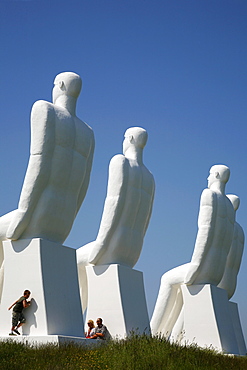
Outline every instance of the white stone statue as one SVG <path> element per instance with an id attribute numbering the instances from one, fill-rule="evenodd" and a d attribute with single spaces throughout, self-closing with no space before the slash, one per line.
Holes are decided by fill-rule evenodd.
<path id="1" fill-rule="evenodd" d="M 201 196 L 198 220 L 198 230 L 193 255 L 190 263 L 185 264 L 175 268 L 165 273 L 162 277 L 159 292 L 150 325 L 153 334 L 161 333 L 168 338 L 178 317 L 182 307 L 183 303 L 181 291 L 181 284 L 185 284 L 189 285 L 196 284 L 207 284 L 218 285 L 222 278 L 225 268 L 228 253 L 232 242 L 235 217 L 235 212 L 231 203 L 225 194 L 225 187 L 229 178 L 230 172 L 229 168 L 223 165 L 216 165 L 210 168 L 210 174 L 208 178 L 208 188 L 204 189 Z"/>
<path id="2" fill-rule="evenodd" d="M 237 276 L 239 271 L 243 253 L 244 245 L 244 241 L 245 239 L 243 230 L 239 223 L 235 222 L 234 227 L 234 231 L 232 243 L 229 253 L 228 253 L 226 265 L 223 277 L 218 285 L 218 287 L 226 290 L 228 294 L 228 298 L 231 299 L 236 289 L 237 281 Z M 232 203 L 235 211 L 239 208 L 240 200 L 238 196 L 231 194 L 226 195 Z"/>
<path id="3" fill-rule="evenodd" d="M 41 100 L 34 103 L 31 113 L 31 140 L 29 161 L 17 209 L 0 217 L 0 258 L 1 272 L 0 290 L 2 285 L 3 273 L 3 256 L 2 241 L 8 239 L 12 240 L 34 238 L 41 238 L 60 243 L 64 242 L 70 231 L 77 213 L 83 201 L 88 187 L 94 151 L 94 135 L 92 129 L 76 116 L 76 102 L 81 90 L 82 82 L 80 76 L 70 71 L 57 75 L 54 81 L 53 96 L 53 103 Z"/>
<path id="4" fill-rule="evenodd" d="M 137 127 L 131 127 L 125 132 L 123 146 L 123 154 L 115 155 L 111 160 L 109 166 L 109 173 L 107 193 L 101 222 L 96 240 L 83 246 L 77 250 L 77 258 L 80 286 L 84 310 L 87 306 L 87 283 L 85 271 L 85 266 L 91 264 L 96 265 L 117 264 L 127 266 L 132 268 L 136 263 L 140 255 L 144 238 L 149 222 L 151 214 L 154 196 L 155 185 L 153 176 L 143 163 L 143 152 L 147 139 L 147 132 L 143 128 Z"/>

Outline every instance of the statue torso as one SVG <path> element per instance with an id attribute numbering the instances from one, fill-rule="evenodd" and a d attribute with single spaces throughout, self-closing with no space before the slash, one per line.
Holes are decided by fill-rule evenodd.
<path id="1" fill-rule="evenodd" d="M 128 173 L 124 174 L 128 177 L 127 189 L 121 214 L 117 225 L 113 233 L 107 246 L 107 250 L 97 263 L 98 264 L 105 264 L 109 261 L 133 267 L 137 261 L 140 255 L 146 230 L 148 225 L 152 208 L 154 188 L 154 180 L 152 175 L 144 165 L 139 165 L 134 161 L 127 159 L 128 163 Z"/>
<path id="2" fill-rule="evenodd" d="M 48 180 L 39 198 L 30 222 L 22 237 L 35 236 L 57 241 L 62 243 L 68 235 L 79 207 L 78 202 L 79 193 L 83 184 L 86 179 L 89 152 L 90 152 L 93 140 L 93 134 L 91 128 L 76 117 L 70 115 L 68 111 L 62 108 L 57 107 L 50 103 L 46 103 L 51 105 L 54 109 L 53 120 L 48 122 L 52 134 L 50 138 L 53 142 L 52 146 L 53 150 L 49 158 L 45 155 L 42 156 L 43 166 L 46 166 L 49 174 Z"/>

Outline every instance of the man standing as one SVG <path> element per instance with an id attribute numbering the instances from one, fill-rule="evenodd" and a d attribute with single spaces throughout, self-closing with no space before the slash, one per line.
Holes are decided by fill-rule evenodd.
<path id="1" fill-rule="evenodd" d="M 24 308 L 30 307 L 31 301 L 27 301 L 30 295 L 31 294 L 29 290 L 25 290 L 22 297 L 21 297 L 8 308 L 9 311 L 13 306 L 14 306 L 12 314 L 12 326 L 11 331 L 9 335 L 16 335 L 16 334 L 20 335 L 20 334 L 18 330 L 26 321 L 26 320 L 22 312 Z"/>
<path id="2" fill-rule="evenodd" d="M 198 231 L 191 262 L 175 268 L 165 273 L 162 277 L 159 292 L 150 325 L 153 334 L 161 333 L 168 338 L 178 317 L 182 307 L 183 303 L 181 291 L 181 284 L 185 284 L 189 285 L 196 284 L 211 284 L 217 286 L 223 275 L 229 250 L 232 242 L 235 217 L 235 213 L 232 204 L 225 194 L 225 187 L 230 175 L 230 169 L 223 165 L 215 165 L 210 169 L 210 173 L 208 179 L 208 188 L 203 190 L 201 197 L 199 214 L 198 219 Z"/>

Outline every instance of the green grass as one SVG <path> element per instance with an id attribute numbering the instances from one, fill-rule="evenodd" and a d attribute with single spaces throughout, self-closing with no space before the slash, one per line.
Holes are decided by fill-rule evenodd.
<path id="1" fill-rule="evenodd" d="M 5 342 L 0 342 L 0 369 L 3 370 L 32 370 L 46 370 L 69 369 L 73 370 L 82 369 L 86 369 L 139 370 L 153 369 L 157 370 L 164 369 L 170 370 L 203 369 L 235 369 L 239 370 L 243 369 L 247 370 L 247 357 L 238 357 L 221 355 L 210 349 L 202 350 L 195 345 L 186 346 L 182 347 L 175 344 L 171 344 L 163 338 L 144 335 L 140 336 L 133 334 L 127 339 L 123 340 L 112 341 L 107 344 L 97 347 L 82 347 L 75 345 L 47 345 L 36 347 L 29 346 L 9 340 Z"/>

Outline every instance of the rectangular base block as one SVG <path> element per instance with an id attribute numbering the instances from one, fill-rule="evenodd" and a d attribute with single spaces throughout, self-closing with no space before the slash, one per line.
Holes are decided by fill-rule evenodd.
<path id="1" fill-rule="evenodd" d="M 240 318 L 238 310 L 238 306 L 237 304 L 233 302 L 229 302 L 229 306 L 232 320 L 235 334 L 236 335 L 236 339 L 238 344 L 239 352 L 240 355 L 246 355 L 247 351 L 243 333 L 241 325 Z"/>
<path id="2" fill-rule="evenodd" d="M 114 264 L 115 265 L 87 266 L 86 268 L 88 287 L 88 304 L 86 320 L 92 319 L 95 320 L 99 317 L 103 319 L 103 322 L 107 327 L 112 337 L 123 338 L 132 331 L 140 333 L 150 333 L 150 328 L 145 295 L 142 272 L 126 267 Z"/>
<path id="3" fill-rule="evenodd" d="M 232 320 L 229 303 L 226 291 L 211 285 L 208 284 L 204 285 L 195 285 L 189 286 L 181 285 L 184 304 L 184 325 L 183 342 L 190 343 L 195 343 L 201 347 L 212 347 L 224 353 L 240 355 Z"/>
<path id="4" fill-rule="evenodd" d="M 2 298 L 0 309 L 0 335 L 4 336 L 9 334 L 11 326 L 12 310 L 8 311 L 8 307 L 20 297 L 22 296 L 25 289 L 31 290 L 32 305 L 22 311 L 27 321 L 20 330 L 23 334 L 34 336 L 39 336 L 56 335 L 78 337 L 84 337 L 83 319 L 80 300 L 76 260 L 76 251 L 71 248 L 63 246 L 59 244 L 37 238 L 30 240 L 7 241 L 3 242 L 4 250 L 4 280 Z"/>

